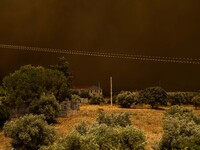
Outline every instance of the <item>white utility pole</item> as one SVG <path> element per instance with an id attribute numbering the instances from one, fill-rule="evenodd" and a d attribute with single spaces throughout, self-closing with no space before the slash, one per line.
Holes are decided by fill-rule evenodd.
<path id="1" fill-rule="evenodd" d="M 112 92 L 112 77 L 110 77 L 110 98 L 111 106 L 113 105 L 112 102 L 113 104 L 112 94 L 113 90 Z"/>

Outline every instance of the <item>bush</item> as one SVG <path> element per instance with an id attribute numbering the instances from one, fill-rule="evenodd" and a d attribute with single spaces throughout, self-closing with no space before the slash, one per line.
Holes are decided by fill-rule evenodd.
<path id="1" fill-rule="evenodd" d="M 79 150 L 81 147 L 81 138 L 82 138 L 80 134 L 77 132 L 73 132 L 69 134 L 61 143 L 62 146 L 67 150 Z"/>
<path id="2" fill-rule="evenodd" d="M 114 95 L 112 98 L 112 102 L 113 104 L 117 104 L 117 95 Z M 109 97 L 109 101 L 110 103 L 110 99 Z"/>
<path id="3" fill-rule="evenodd" d="M 123 91 L 119 93 L 116 98 L 117 99 L 117 103 L 123 108 L 131 108 L 129 107 L 133 104 L 137 104 L 138 103 L 138 99 L 137 98 L 138 94 L 137 93 L 133 93 L 128 91 Z"/>
<path id="4" fill-rule="evenodd" d="M 69 81 L 63 73 L 57 70 L 47 69 L 43 67 L 36 67 L 29 65 L 25 65 L 27 66 L 23 66 L 18 70 L 3 79 L 3 86 L 6 92 L 6 104 L 12 108 L 15 108 L 20 106 L 24 103 L 29 104 L 36 99 L 39 99 L 43 92 L 44 93 L 53 93 L 57 100 L 62 101 L 70 97 L 70 90 Z"/>
<path id="5" fill-rule="evenodd" d="M 150 87 L 148 88 L 147 88 L 143 90 L 142 89 L 139 93 L 138 99 L 142 102 L 148 104 L 152 106 L 152 108 L 158 108 L 159 105 L 166 105 L 167 101 L 167 94 L 165 90 L 160 87 Z"/>
<path id="6" fill-rule="evenodd" d="M 124 127 L 128 126 L 132 124 L 130 118 L 129 120 L 129 115 L 131 115 L 127 113 L 113 114 L 109 115 L 105 115 L 105 112 L 104 111 L 100 111 L 98 116 L 97 119 L 97 123 L 102 124 L 106 124 L 108 126 L 119 126 Z"/>
<path id="7" fill-rule="evenodd" d="M 4 129 L 4 133 L 6 137 L 14 138 L 13 139 L 11 143 L 14 148 L 24 150 L 36 150 L 40 148 L 41 146 L 46 145 L 50 145 L 56 139 L 55 134 L 55 132 L 52 127 L 48 126 L 47 122 L 45 121 L 44 120 L 44 116 L 42 115 L 35 115 L 29 114 L 31 115 L 26 115 L 14 121 L 6 122 L 3 129 Z"/>
<path id="8" fill-rule="evenodd" d="M 54 121 L 55 117 L 57 117 L 58 114 L 60 109 L 60 106 L 54 95 L 42 95 L 40 98 L 40 99 L 33 101 L 32 102 L 29 107 L 29 113 L 38 114 L 36 115 L 44 114 L 45 118 L 49 123 Z"/>
<path id="9" fill-rule="evenodd" d="M 192 99 L 199 94 L 195 92 L 183 92 L 184 102 L 183 104 L 192 104 Z"/>
<path id="10" fill-rule="evenodd" d="M 6 95 L 6 93 L 4 89 L 3 90 L 2 86 L 0 86 L 0 97 L 2 97 Z"/>
<path id="11" fill-rule="evenodd" d="M 160 150 L 167 149 L 199 149 L 200 147 L 200 117 L 194 115 L 192 111 L 187 109 L 182 108 L 177 106 L 174 106 L 166 112 L 164 119 L 163 126 L 164 133 L 162 138 L 156 149 L 162 149 Z"/>
<path id="12" fill-rule="evenodd" d="M 95 142 L 99 145 L 99 149 L 104 150 L 117 149 L 119 149 L 123 148 L 121 146 L 120 129 L 122 128 L 115 127 L 111 127 L 104 124 L 98 124 L 100 125 L 96 125 L 91 128 L 88 132 L 89 135 L 93 135 Z"/>
<path id="13" fill-rule="evenodd" d="M 80 97 L 83 98 L 90 98 L 89 91 L 81 90 L 79 94 Z"/>
<path id="14" fill-rule="evenodd" d="M 168 93 L 168 98 L 171 105 L 179 105 L 188 104 L 192 104 L 192 101 L 193 97 L 194 97 L 198 94 L 194 92 L 171 92 L 173 93 Z"/>
<path id="15" fill-rule="evenodd" d="M 73 131 L 67 135 L 64 139 L 60 140 L 58 143 L 48 147 L 43 147 L 39 150 L 99 150 L 99 146 L 94 139 L 95 138 L 89 135 L 85 136 L 83 136 L 80 134 L 75 130 L 76 131 Z"/>
<path id="16" fill-rule="evenodd" d="M 181 105 L 183 102 L 183 98 L 181 93 L 180 92 L 177 92 L 173 93 L 169 93 L 168 95 L 168 99 L 170 100 L 168 100 L 171 105 Z"/>
<path id="17" fill-rule="evenodd" d="M 78 133 L 82 135 L 86 135 L 86 133 L 87 133 L 89 129 L 88 125 L 84 122 L 82 122 L 76 126 L 75 129 Z"/>
<path id="18" fill-rule="evenodd" d="M 121 147 L 125 150 L 144 150 L 145 148 L 146 142 L 146 138 L 143 132 L 140 130 L 132 126 L 127 126 L 127 127 L 122 129 L 121 134 Z"/>
<path id="19" fill-rule="evenodd" d="M 88 103 L 89 101 L 89 104 L 100 105 L 98 104 L 104 103 L 104 98 L 101 96 L 93 96 L 89 99 Z"/>
<path id="20" fill-rule="evenodd" d="M 71 94 L 74 95 L 79 95 L 79 91 L 77 90 L 73 90 L 75 89 L 71 90 Z"/>
<path id="21" fill-rule="evenodd" d="M 97 144 L 99 145 L 100 149 L 107 150 L 113 149 L 130 150 L 134 149 L 136 150 L 140 150 L 144 149 L 146 139 L 142 131 L 139 130 L 132 126 L 122 127 L 119 126 L 111 127 L 104 124 L 102 124 L 94 126 L 90 129 L 88 134 L 95 135 L 94 137 Z"/>
<path id="22" fill-rule="evenodd" d="M 196 109 L 199 107 L 200 107 L 200 96 L 196 96 L 192 99 L 192 103 Z"/>
<path id="23" fill-rule="evenodd" d="M 81 102 L 81 100 L 80 96 L 73 94 L 71 100 L 75 102 Z"/>
<path id="24" fill-rule="evenodd" d="M 0 104 L 0 128 L 2 128 L 5 122 L 10 119 L 10 115 L 8 110 L 4 105 Z"/>
<path id="25" fill-rule="evenodd" d="M 79 132 L 75 131 L 72 132 L 56 145 L 42 149 L 43 150 L 108 150 L 113 149 L 119 150 L 117 149 L 124 150 L 143 150 L 145 146 L 146 143 L 146 139 L 142 131 L 139 130 L 132 126 L 128 126 L 124 128 L 122 127 L 112 127 L 108 126 L 105 124 L 96 124 L 91 127 L 88 131 L 86 135 L 81 135 Z"/>
<path id="26" fill-rule="evenodd" d="M 146 139 L 143 132 L 138 129 L 137 129 L 128 123 L 124 125 L 120 125 L 120 121 L 125 122 L 128 120 L 121 116 L 128 116 L 119 114 L 117 115 L 112 114 L 106 117 L 104 113 L 103 118 L 103 119 L 99 119 L 103 122 L 101 122 L 97 118 L 98 122 L 97 123 L 90 126 L 83 122 L 77 126 L 76 127 L 75 131 L 72 132 L 57 144 L 50 147 L 46 147 L 41 150 L 120 150 L 143 150 L 145 146 L 146 142 Z M 114 121 L 119 124 L 113 124 L 114 122 L 110 123 L 111 122 L 106 120 L 116 120 Z M 115 118 L 117 118 L 122 118 L 119 120 Z"/>

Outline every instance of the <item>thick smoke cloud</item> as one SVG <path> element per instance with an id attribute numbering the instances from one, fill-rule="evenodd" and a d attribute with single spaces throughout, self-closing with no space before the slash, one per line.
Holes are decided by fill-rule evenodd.
<path id="1" fill-rule="evenodd" d="M 170 0 L 165 1 L 155 0 L 151 1 L 147 0 L 94 0 L 23 0 L 0 0 L 0 43 L 44 47 L 74 49 L 111 52 L 118 53 L 153 55 L 164 56 L 187 57 L 200 58 L 199 46 L 200 24 L 200 2 L 197 0 L 176 0 L 178 1 Z M 182 89 L 189 90 L 199 89 L 200 83 L 198 79 L 200 75 L 199 66 L 193 65 L 173 64 L 114 59 L 100 58 L 93 58 L 84 56 L 74 56 L 66 55 L 71 67 L 74 72 L 76 84 L 96 84 L 100 81 L 102 86 L 108 89 L 109 85 L 109 76 L 113 76 L 114 80 L 114 87 L 116 90 L 125 89 L 139 89 L 148 86 L 156 85 L 160 84 L 164 87 L 170 90 Z M 21 52 L 14 50 L 6 50 L 0 49 L 0 69 L 1 77 L 25 64 L 44 65 L 55 63 L 58 55 L 53 54 L 39 53 Z"/>

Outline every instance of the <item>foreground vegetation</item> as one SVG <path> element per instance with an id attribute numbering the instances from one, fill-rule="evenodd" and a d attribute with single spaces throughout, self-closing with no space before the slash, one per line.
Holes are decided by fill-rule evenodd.
<path id="1" fill-rule="evenodd" d="M 190 110 L 179 106 L 191 105 L 197 110 L 200 106 L 200 94 L 197 92 L 179 92 L 167 93 L 162 87 L 149 87 L 136 92 L 128 91 L 123 91 L 114 96 L 115 107 L 101 106 L 109 103 L 100 95 L 91 95 L 86 91 L 75 91 L 71 90 L 72 84 L 72 76 L 68 68 L 68 64 L 64 58 L 60 58 L 58 64 L 45 68 L 40 66 L 36 67 L 29 65 L 23 66 L 18 70 L 3 79 L 2 85 L 0 87 L 0 128 L 4 130 L 0 134 L 0 143 L 4 144 L 0 149 L 11 149 L 11 147 L 21 150 L 79 150 L 111 150 L 109 149 L 117 150 L 133 150 L 153 149 L 157 150 L 172 149 L 200 149 L 200 117 Z M 77 110 L 73 111 L 67 110 L 68 118 L 58 118 L 58 114 L 66 110 L 60 111 L 62 102 L 69 103 L 65 101 L 77 102 L 81 102 L 82 98 L 87 98 L 88 103 L 93 105 L 82 106 L 80 111 Z M 71 106 L 67 109 L 73 108 Z"/>
<path id="2" fill-rule="evenodd" d="M 96 119 L 100 110 L 104 110 L 106 114 L 117 113 L 125 112 L 130 113 L 131 113 L 130 118 L 131 122 L 136 128 L 140 129 L 145 132 L 144 133 L 146 137 L 147 140 L 145 149 L 149 150 L 153 148 L 150 148 L 155 145 L 154 143 L 162 138 L 163 132 L 163 118 L 166 111 L 165 110 L 161 110 L 145 109 L 146 105 L 145 107 L 144 105 L 142 109 L 125 109 L 114 106 L 113 107 L 107 106 L 86 105 L 80 107 L 82 108 L 78 111 L 69 111 L 68 113 L 68 117 L 66 118 L 57 118 L 57 123 L 50 125 L 55 129 L 57 136 L 57 140 L 55 143 L 59 142 L 59 139 L 64 138 L 73 130 L 74 130 L 77 125 L 83 121 L 84 121 L 88 124 L 91 125 L 96 122 Z M 7 150 L 11 149 L 11 143 L 10 145 L 11 139 L 9 138 L 5 138 L 2 130 L 0 133 L 0 149 Z M 200 110 L 194 110 L 195 114 L 200 114 Z M 192 106 L 187 108 L 192 109 Z M 169 108 L 164 108 L 167 109 Z"/>

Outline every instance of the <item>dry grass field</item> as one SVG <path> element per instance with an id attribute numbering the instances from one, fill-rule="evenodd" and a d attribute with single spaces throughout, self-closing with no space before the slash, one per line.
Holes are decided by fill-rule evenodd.
<path id="1" fill-rule="evenodd" d="M 58 137 L 58 139 L 63 137 L 69 133 L 71 131 L 72 131 L 77 124 L 82 121 L 85 121 L 91 124 L 94 123 L 98 114 L 98 110 L 101 109 L 105 110 L 106 113 L 111 113 L 128 112 L 132 113 L 131 118 L 132 123 L 137 127 L 143 130 L 146 136 L 147 140 L 147 145 L 146 150 L 151 150 L 151 147 L 155 141 L 158 141 L 161 137 L 163 132 L 162 127 L 162 119 L 165 111 L 163 110 L 143 109 L 127 109 L 119 108 L 116 106 L 110 107 L 112 106 L 100 106 L 86 105 L 80 107 L 82 108 L 78 111 L 70 111 L 68 112 L 68 116 L 65 118 L 58 118 L 56 124 L 52 125 L 55 129 L 57 133 Z M 0 150 L 10 150 L 11 148 L 10 143 L 10 139 L 9 138 L 5 138 L 3 134 L 3 131 L 0 131 Z M 200 114 L 200 111 L 194 111 L 198 114 Z"/>

